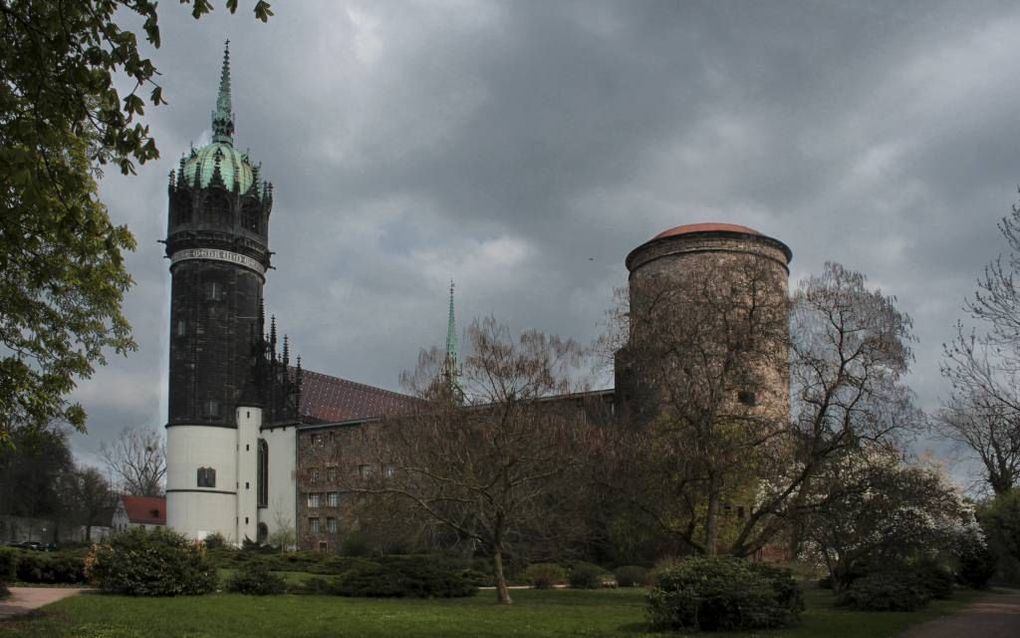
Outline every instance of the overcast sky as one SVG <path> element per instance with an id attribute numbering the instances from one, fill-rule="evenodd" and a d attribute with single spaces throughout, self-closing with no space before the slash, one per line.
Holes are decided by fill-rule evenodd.
<path id="1" fill-rule="evenodd" d="M 250 2 L 233 17 L 222 8 L 197 23 L 175 2 L 161 8 L 163 47 L 153 53 L 169 104 L 146 114 L 163 156 L 128 179 L 110 173 L 100 187 L 115 222 L 129 225 L 140 245 L 127 261 L 136 282 L 125 303 L 140 348 L 127 359 L 116 357 L 75 393 L 89 412 L 89 434 L 72 440 L 78 456 L 87 461 L 124 426 L 165 423 L 169 274 L 158 240 L 165 236 L 167 174 L 190 145 L 208 142 L 224 38 L 231 39 L 236 144 L 250 153 L 276 187 L 269 236 L 277 269 L 268 275 L 266 302 L 309 369 L 393 389 L 422 346 L 440 345 L 445 337 L 448 281 L 455 278 L 460 322 L 489 313 L 518 329 L 535 328 L 587 342 L 598 334 L 614 288 L 626 284 L 625 254 L 663 229 L 700 220 L 745 224 L 786 242 L 793 250 L 791 284 L 832 260 L 864 272 L 914 318 L 919 343 L 911 381 L 925 409 L 938 405 L 939 353 L 982 266 L 1004 248 L 994 225 L 1015 200 L 1020 173 L 1020 6 L 1012 2 L 735 2 L 541 1 L 274 2 L 275 16 L 265 25 L 249 17 Z"/>

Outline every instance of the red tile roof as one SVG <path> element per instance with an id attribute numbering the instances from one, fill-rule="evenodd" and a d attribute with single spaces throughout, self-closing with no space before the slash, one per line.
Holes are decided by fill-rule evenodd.
<path id="1" fill-rule="evenodd" d="M 751 228 L 745 226 L 726 223 L 708 222 L 683 225 L 666 230 L 656 235 L 654 239 L 704 232 L 727 232 L 756 235 L 760 235 L 761 233 Z"/>
<path id="2" fill-rule="evenodd" d="M 120 496 L 121 500 L 130 522 L 136 524 L 145 524 L 166 525 L 166 498 L 164 497 Z"/>
<path id="3" fill-rule="evenodd" d="M 414 397 L 311 371 L 303 370 L 300 412 L 303 422 L 334 422 L 411 413 L 419 400 Z"/>

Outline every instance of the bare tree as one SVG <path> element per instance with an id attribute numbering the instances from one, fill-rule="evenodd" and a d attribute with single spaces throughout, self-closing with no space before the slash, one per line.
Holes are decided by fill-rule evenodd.
<path id="1" fill-rule="evenodd" d="M 504 558 L 512 541 L 525 530 L 545 528 L 544 521 L 557 515 L 554 493 L 568 483 L 575 491 L 581 488 L 573 479 L 584 458 L 584 440 L 587 430 L 583 394 L 564 397 L 578 386 L 572 379 L 582 351 L 574 342 L 530 331 L 513 340 L 507 328 L 488 319 L 474 322 L 467 332 L 470 350 L 457 374 L 451 374 L 446 353 L 435 350 L 422 353 L 416 373 L 405 375 L 405 382 L 425 400 L 415 414 L 359 429 L 354 443 L 322 451 L 339 466 L 344 492 L 363 495 L 398 496 L 447 529 L 492 553 L 498 603 L 511 604 L 504 568 Z"/>
<path id="2" fill-rule="evenodd" d="M 961 322 L 957 324 L 955 339 L 944 347 L 942 374 L 952 384 L 952 390 L 935 420 L 936 430 L 944 437 L 978 459 L 982 465 L 986 481 L 995 494 L 1004 494 L 1020 481 L 1020 290 L 1015 279 L 1020 273 L 1020 210 L 1014 205 L 1012 213 L 1000 221 L 999 228 L 1011 251 L 1007 257 L 1000 256 L 986 266 L 973 298 L 966 303 L 964 309 L 980 326 L 969 329 Z"/>
<path id="3" fill-rule="evenodd" d="M 109 526 L 116 506 L 116 497 L 107 478 L 97 469 L 92 467 L 78 468 L 68 476 L 69 482 L 66 496 L 67 500 L 66 506 L 73 520 L 85 528 L 85 542 L 91 542 L 91 534 L 93 526 Z"/>
<path id="4" fill-rule="evenodd" d="M 896 310 L 893 299 L 867 288 L 864 276 L 830 263 L 822 275 L 806 279 L 793 296 L 788 329 L 785 300 L 762 286 L 763 276 L 753 264 L 730 274 L 723 295 L 697 272 L 669 298 L 655 298 L 661 312 L 636 319 L 652 322 L 636 345 L 632 335 L 628 355 L 636 368 L 650 367 L 659 386 L 660 413 L 649 425 L 619 433 L 620 443 L 607 447 L 619 457 L 648 459 L 640 465 L 626 464 L 633 483 L 627 488 L 644 514 L 695 552 L 749 555 L 785 534 L 796 540 L 796 520 L 817 504 L 808 498 L 811 481 L 844 452 L 866 446 L 893 445 L 899 432 L 922 422 L 909 391 L 899 383 L 910 362 L 910 318 Z M 789 387 L 783 364 L 775 358 L 789 353 Z M 741 402 L 741 392 L 753 391 L 758 401 Z M 787 386 L 792 390 L 789 412 L 782 406 Z"/>
<path id="5" fill-rule="evenodd" d="M 119 484 L 119 488 L 128 494 L 139 496 L 162 496 L 166 470 L 166 452 L 164 435 L 155 427 L 129 427 L 124 429 L 114 443 L 101 445 L 100 455 Z"/>

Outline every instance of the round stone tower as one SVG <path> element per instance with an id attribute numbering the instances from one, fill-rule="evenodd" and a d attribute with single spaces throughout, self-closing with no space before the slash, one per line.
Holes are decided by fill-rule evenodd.
<path id="1" fill-rule="evenodd" d="M 789 417 L 788 337 L 787 293 L 791 251 L 785 244 L 748 227 L 722 223 L 700 223 L 670 228 L 635 249 L 625 258 L 629 276 L 629 342 L 617 353 L 616 380 L 618 403 L 627 419 L 639 424 L 655 417 L 665 402 L 702 401 L 712 401 L 723 410 L 774 418 Z"/>
<path id="2" fill-rule="evenodd" d="M 268 224 L 272 203 L 272 186 L 260 180 L 259 167 L 234 147 L 234 120 L 231 108 L 229 49 L 224 54 L 218 98 L 212 116 L 213 142 L 181 159 L 179 169 L 170 175 L 166 255 L 170 260 L 171 286 L 167 495 L 168 525 L 196 539 L 217 531 L 233 542 L 256 537 L 255 481 L 257 442 L 263 407 L 256 370 L 257 345 L 262 336 L 262 303 L 265 274 L 270 266 Z"/>

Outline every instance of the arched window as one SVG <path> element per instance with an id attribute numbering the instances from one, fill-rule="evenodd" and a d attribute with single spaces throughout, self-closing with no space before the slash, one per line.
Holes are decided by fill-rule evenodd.
<path id="1" fill-rule="evenodd" d="M 191 222 L 192 216 L 192 207 L 190 198 L 182 197 L 176 201 L 176 224 L 186 224 Z"/>
<path id="2" fill-rule="evenodd" d="M 197 486 L 199 487 L 216 488 L 216 472 L 214 468 L 208 467 L 199 467 L 197 473 Z"/>
<path id="3" fill-rule="evenodd" d="M 258 204 L 253 201 L 245 202 L 242 215 L 243 225 L 244 229 L 254 233 L 260 233 L 260 210 Z"/>
<path id="4" fill-rule="evenodd" d="M 268 527 L 266 523 L 263 522 L 258 524 L 257 529 L 257 542 L 260 544 L 265 544 L 268 539 Z"/>
<path id="5" fill-rule="evenodd" d="M 230 203 L 226 195 L 219 193 L 215 193 L 210 195 L 207 201 L 208 218 L 223 226 L 232 226 L 233 221 Z"/>
<path id="6" fill-rule="evenodd" d="M 265 439 L 259 439 L 257 451 L 257 506 L 263 508 L 268 507 L 268 465 L 269 461 L 268 454 L 268 445 Z"/>

